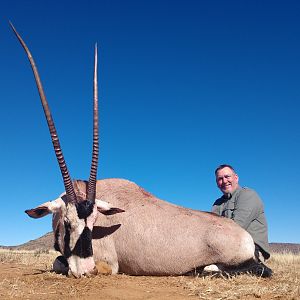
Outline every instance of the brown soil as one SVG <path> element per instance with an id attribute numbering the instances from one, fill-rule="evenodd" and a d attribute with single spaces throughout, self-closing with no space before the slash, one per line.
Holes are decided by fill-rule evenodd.
<path id="1" fill-rule="evenodd" d="M 56 253 L 9 251 L 4 250 L 0 256 L 0 299 L 113 299 L 172 299 L 177 300 L 181 299 L 230 300 L 253 300 L 257 299 L 266 300 L 300 300 L 300 256 L 289 253 L 283 254 L 273 254 L 268 265 L 274 270 L 273 278 L 261 278 L 245 274 L 230 278 L 209 276 L 203 277 L 180 276 L 174 277 L 167 277 L 115 275 L 98 275 L 94 277 L 77 279 L 59 275 L 49 271 Z"/>
<path id="2" fill-rule="evenodd" d="M 176 300 L 183 299 L 199 299 L 198 297 L 191 295 L 191 291 L 188 287 L 189 282 L 196 279 L 189 277 L 153 277 L 135 276 L 119 275 L 109 276 L 101 275 L 91 278 L 74 279 L 43 270 L 43 267 L 35 267 L 13 263 L 0 263 L 0 299 L 80 299 L 172 299 Z"/>

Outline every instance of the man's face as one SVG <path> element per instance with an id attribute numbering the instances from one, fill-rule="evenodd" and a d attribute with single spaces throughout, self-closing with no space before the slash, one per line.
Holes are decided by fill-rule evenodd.
<path id="1" fill-rule="evenodd" d="M 216 177 L 216 181 L 217 185 L 221 191 L 225 194 L 233 193 L 238 187 L 238 176 L 234 171 L 227 167 L 225 167 L 217 171 Z"/>

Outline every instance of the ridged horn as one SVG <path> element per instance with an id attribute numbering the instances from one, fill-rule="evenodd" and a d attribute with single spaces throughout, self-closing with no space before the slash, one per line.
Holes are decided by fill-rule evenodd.
<path id="1" fill-rule="evenodd" d="M 51 137 L 56 157 L 60 168 L 64 183 L 65 189 L 67 196 L 67 201 L 75 203 L 76 201 L 76 195 L 73 186 L 71 178 L 69 174 L 65 160 L 63 155 L 58 136 L 54 123 L 50 110 L 43 88 L 39 74 L 33 58 L 28 48 L 23 40 L 19 34 L 16 30 L 11 22 L 9 22 L 11 27 L 26 53 L 33 71 L 36 83 L 42 104 L 44 112 L 47 122 Z"/>
<path id="2" fill-rule="evenodd" d="M 98 62 L 97 47 L 97 43 L 95 46 L 95 50 L 94 73 L 94 84 L 93 91 L 94 95 L 93 118 L 93 146 L 92 159 L 90 175 L 88 184 L 87 199 L 94 202 L 95 201 L 96 193 L 97 171 L 98 166 L 99 148 L 99 130 L 98 125 L 99 127 L 98 112 L 98 91 L 97 68 Z"/>

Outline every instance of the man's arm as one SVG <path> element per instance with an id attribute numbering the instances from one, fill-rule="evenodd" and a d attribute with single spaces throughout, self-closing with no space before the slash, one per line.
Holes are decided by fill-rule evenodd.
<path id="1" fill-rule="evenodd" d="M 245 229 L 247 229 L 251 222 L 255 219 L 256 219 L 259 213 L 262 209 L 262 202 L 261 200 L 255 191 L 248 189 L 243 189 L 239 194 L 237 197 L 235 205 L 235 209 L 233 213 L 233 220 Z"/>
<path id="2" fill-rule="evenodd" d="M 222 214 L 222 198 L 220 198 L 216 200 L 213 204 L 212 208 L 212 212 L 221 216 Z"/>
<path id="3" fill-rule="evenodd" d="M 212 212 L 216 214 L 221 215 L 220 208 L 221 207 L 217 205 L 213 205 L 212 208 Z"/>

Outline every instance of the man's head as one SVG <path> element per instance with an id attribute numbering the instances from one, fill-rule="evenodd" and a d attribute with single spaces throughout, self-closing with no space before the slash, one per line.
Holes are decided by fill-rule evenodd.
<path id="1" fill-rule="evenodd" d="M 224 195 L 225 194 L 230 194 L 234 192 L 239 186 L 238 182 L 239 178 L 234 169 L 232 166 L 225 164 L 221 164 L 215 171 L 216 181 L 217 185 Z"/>

